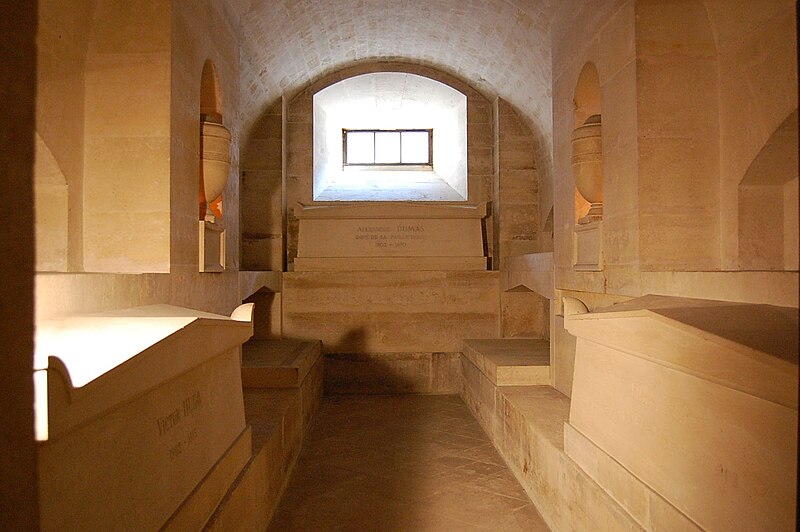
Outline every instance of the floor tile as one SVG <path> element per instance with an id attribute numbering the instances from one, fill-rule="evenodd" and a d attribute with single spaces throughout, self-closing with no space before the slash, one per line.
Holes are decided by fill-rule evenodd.
<path id="1" fill-rule="evenodd" d="M 308 435 L 289 484 L 270 525 L 270 531 L 384 531 L 461 532 L 494 530 L 535 532 L 548 530 L 542 519 L 479 425 L 458 396 L 340 396 L 326 397 Z"/>

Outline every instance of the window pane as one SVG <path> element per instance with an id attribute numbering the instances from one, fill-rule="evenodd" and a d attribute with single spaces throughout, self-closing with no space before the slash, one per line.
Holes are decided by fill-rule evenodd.
<path id="1" fill-rule="evenodd" d="M 381 164 L 396 164 L 400 163 L 400 132 L 379 132 L 375 134 L 375 162 Z"/>
<path id="2" fill-rule="evenodd" d="M 408 164 L 429 164 L 429 132 L 402 132 L 402 162 Z"/>
<path id="3" fill-rule="evenodd" d="M 375 159 L 374 154 L 374 144 L 373 140 L 374 134 L 371 132 L 347 132 L 347 152 L 346 156 L 347 160 L 347 164 L 366 164 L 373 163 Z"/>

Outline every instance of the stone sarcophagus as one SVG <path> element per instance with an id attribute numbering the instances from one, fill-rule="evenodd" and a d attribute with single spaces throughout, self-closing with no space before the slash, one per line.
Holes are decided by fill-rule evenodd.
<path id="1" fill-rule="evenodd" d="M 35 365 L 36 417 L 39 463 L 42 530 L 157 530 L 172 522 L 201 527 L 250 456 L 250 436 L 244 420 L 239 347 L 252 335 L 252 304 L 241 306 L 229 317 L 165 305 L 134 308 L 116 312 L 48 320 L 37 324 Z"/>
<path id="2" fill-rule="evenodd" d="M 798 309 L 659 296 L 647 296 L 590 313 L 580 301 L 566 297 L 564 301 L 565 326 L 577 338 L 572 400 L 568 424 L 565 428 L 565 451 L 646 527 L 647 516 L 663 507 L 664 501 L 692 522 L 692 526 L 708 530 L 794 530 L 796 506 L 798 403 Z M 607 464 L 621 464 L 612 475 Z"/>
<path id="3" fill-rule="evenodd" d="M 308 206 L 296 204 L 294 214 L 299 220 L 298 252 L 294 264 L 295 271 L 445 270 L 487 270 L 487 263 L 483 235 L 482 219 L 486 217 L 486 204 L 472 205 L 423 205 L 411 203 L 386 203 L 382 204 Z"/>

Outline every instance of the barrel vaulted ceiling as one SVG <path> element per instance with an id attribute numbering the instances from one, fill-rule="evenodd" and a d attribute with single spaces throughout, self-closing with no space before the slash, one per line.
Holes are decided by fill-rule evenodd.
<path id="1" fill-rule="evenodd" d="M 498 95 L 511 103 L 521 112 L 540 142 L 540 154 L 548 154 L 552 127 L 550 29 L 553 0 L 229 0 L 241 20 L 242 116 L 245 129 L 283 94 L 291 95 L 322 75 L 357 63 L 378 60 L 399 60 L 424 64 L 458 76 L 488 95 Z"/>

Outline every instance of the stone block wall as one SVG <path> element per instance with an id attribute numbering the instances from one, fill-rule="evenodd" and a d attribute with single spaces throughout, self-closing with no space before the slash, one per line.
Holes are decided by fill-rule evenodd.
<path id="1" fill-rule="evenodd" d="M 771 151 L 770 138 L 797 108 L 795 5 L 789 1 L 770 3 L 769 7 L 753 4 L 722 7 L 712 2 L 690 1 L 674 4 L 642 0 L 610 0 L 589 5 L 578 1 L 557 14 L 553 24 L 553 120 L 555 327 L 559 327 L 560 297 L 568 293 L 586 302 L 590 309 L 648 293 L 771 304 L 797 307 L 797 265 L 782 264 L 783 272 L 746 272 L 739 248 L 740 224 L 749 232 L 756 221 L 742 180 L 761 149 Z M 592 62 L 599 72 L 603 147 L 603 214 L 597 271 L 575 269 L 575 185 L 570 161 L 575 90 L 582 67 Z M 770 194 L 773 211 L 784 215 L 757 223 L 781 255 L 794 256 L 786 240 L 797 241 L 792 230 L 784 237 L 786 221 L 794 219 L 795 208 L 786 209 L 787 198 L 793 198 L 797 165 Z M 568 394 L 573 343 L 564 331 L 554 331 L 553 360 L 558 389 Z M 790 159 L 788 150 L 773 149 L 778 158 Z"/>
<path id="2" fill-rule="evenodd" d="M 70 273 L 40 276 L 37 288 L 37 317 L 76 312 L 89 312 L 141 304 L 168 303 L 226 314 L 242 301 L 238 298 L 239 226 L 238 168 L 239 106 L 239 52 L 235 16 L 227 5 L 207 1 L 184 4 L 153 0 L 135 6 L 122 0 L 110 0 L 89 6 L 78 3 L 67 11 L 61 2 L 42 2 L 39 17 L 48 29 L 40 38 L 39 54 L 49 63 L 37 84 L 45 96 L 37 101 L 37 113 L 42 119 L 42 139 L 65 176 L 69 192 L 69 267 Z M 232 132 L 232 170 L 224 194 L 224 222 L 227 234 L 226 273 L 202 274 L 198 271 L 198 227 L 197 202 L 199 185 L 200 93 L 203 65 L 208 59 L 214 63 L 221 84 L 223 122 Z M 50 34 L 63 34 L 65 43 Z M 81 26 L 94 19 L 92 29 Z M 59 154 L 68 149 L 71 159 Z"/>
<path id="3" fill-rule="evenodd" d="M 278 99 L 266 112 L 255 128 L 251 130 L 246 143 L 242 146 L 241 199 L 242 225 L 242 270 L 265 270 L 284 271 L 283 248 L 284 241 L 283 230 L 284 210 L 283 199 L 283 101 Z"/>

